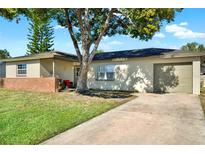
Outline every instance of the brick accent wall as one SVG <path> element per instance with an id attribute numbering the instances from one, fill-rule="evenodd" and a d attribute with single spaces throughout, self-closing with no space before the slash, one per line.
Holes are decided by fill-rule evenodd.
<path id="1" fill-rule="evenodd" d="M 47 77 L 49 78 L 0 78 L 0 87 L 8 89 L 23 90 L 28 91 L 45 92 L 58 92 L 58 81 L 57 79 L 52 77 Z"/>

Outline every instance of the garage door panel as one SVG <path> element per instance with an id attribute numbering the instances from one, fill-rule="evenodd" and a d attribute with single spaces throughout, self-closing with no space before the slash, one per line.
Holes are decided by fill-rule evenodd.
<path id="1" fill-rule="evenodd" d="M 192 63 L 183 63 L 181 64 L 158 64 L 154 65 L 154 91 L 157 92 L 183 92 L 192 93 L 192 84 L 193 80 L 192 75 Z"/>

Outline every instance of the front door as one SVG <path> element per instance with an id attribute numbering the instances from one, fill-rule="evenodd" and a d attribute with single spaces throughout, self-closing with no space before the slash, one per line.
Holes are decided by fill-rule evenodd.
<path id="1" fill-rule="evenodd" d="M 76 87 L 77 86 L 77 82 L 80 74 L 80 66 L 75 66 L 74 69 L 74 86 Z"/>

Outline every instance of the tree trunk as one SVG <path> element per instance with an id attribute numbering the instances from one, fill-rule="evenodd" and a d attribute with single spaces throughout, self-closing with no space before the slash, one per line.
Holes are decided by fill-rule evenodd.
<path id="1" fill-rule="evenodd" d="M 82 61 L 80 71 L 80 75 L 78 79 L 77 84 L 76 92 L 81 93 L 86 93 L 88 92 L 87 81 L 87 77 L 89 69 L 89 64 L 88 59 L 89 59 L 87 55 L 88 55 L 86 51 L 85 54 L 82 58 Z"/>
<path id="2" fill-rule="evenodd" d="M 109 26 L 109 22 L 111 19 L 113 15 L 114 9 L 112 8 L 108 14 L 107 18 L 104 24 L 104 25 L 100 31 L 99 36 L 96 38 L 95 34 L 93 37 L 95 38 L 92 38 L 91 34 L 90 23 L 88 19 L 88 9 L 76 9 L 77 21 L 78 19 L 79 27 L 81 32 L 82 46 L 82 54 L 80 51 L 78 44 L 78 40 L 76 39 L 76 35 L 73 30 L 73 26 L 71 20 L 69 16 L 69 9 L 65 8 L 64 9 L 66 20 L 67 27 L 69 32 L 74 46 L 80 63 L 81 65 L 80 71 L 80 75 L 78 79 L 77 84 L 76 92 L 81 93 L 86 93 L 88 92 L 87 81 L 87 77 L 89 69 L 89 67 L 96 52 L 98 48 L 100 42 L 103 36 L 107 30 Z M 91 54 L 89 51 L 91 46 L 93 42 L 94 44 L 94 46 L 92 52 L 91 50 Z M 82 18 L 83 14 L 82 11 L 84 11 L 84 19 Z"/>

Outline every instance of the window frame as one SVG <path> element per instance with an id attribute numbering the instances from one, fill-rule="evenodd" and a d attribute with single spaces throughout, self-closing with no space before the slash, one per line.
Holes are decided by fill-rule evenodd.
<path id="1" fill-rule="evenodd" d="M 113 64 L 108 64 L 104 65 L 101 65 L 97 66 L 96 79 L 96 81 L 115 81 L 115 65 Z M 107 77 L 107 73 L 113 73 L 113 78 L 112 79 L 108 79 Z M 106 68 L 107 67 L 109 66 L 112 66 L 113 67 L 113 71 L 111 72 L 112 71 L 107 71 Z M 99 79 L 99 75 L 100 73 L 104 73 L 104 78 L 103 79 Z M 104 68 L 102 70 L 105 69 L 103 70 L 105 71 L 101 71 L 101 70 L 102 66 Z"/>
<path id="2" fill-rule="evenodd" d="M 16 76 L 19 77 L 26 77 L 27 76 L 27 64 L 25 63 L 19 63 L 21 64 L 16 64 Z M 26 73 L 24 74 L 19 74 L 19 70 L 21 71 L 23 71 L 21 70 L 26 71 Z M 19 65 L 25 65 L 25 68 L 21 69 L 23 68 L 19 69 Z"/>

